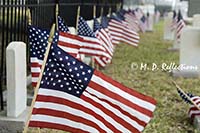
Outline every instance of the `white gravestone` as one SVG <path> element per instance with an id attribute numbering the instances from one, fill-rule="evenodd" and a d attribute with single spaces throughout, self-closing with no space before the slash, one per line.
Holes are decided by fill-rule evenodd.
<path id="1" fill-rule="evenodd" d="M 26 44 L 22 42 L 11 42 L 8 46 L 6 50 L 6 58 L 7 78 L 7 116 L 10 117 L 18 117 L 26 108 L 27 94 L 26 85 L 27 81 L 26 76 Z"/>
<path id="2" fill-rule="evenodd" d="M 197 14 L 193 15 L 193 26 L 196 27 L 200 27 L 200 14 Z"/>
<path id="3" fill-rule="evenodd" d="M 149 16 L 147 18 L 147 23 L 146 21 L 147 27 L 146 31 L 153 31 L 154 21 L 154 15 L 153 14 L 149 14 Z"/>
<path id="4" fill-rule="evenodd" d="M 70 33 L 75 35 L 76 33 L 76 29 L 73 27 L 69 27 L 69 29 Z"/>
<path id="5" fill-rule="evenodd" d="M 199 77 L 200 75 L 200 57 L 200 28 L 194 27 L 186 27 L 182 32 L 181 38 L 180 53 L 180 66 L 182 66 L 183 67 L 179 69 L 181 70 L 174 70 L 174 76 L 191 77 Z"/>
<path id="6" fill-rule="evenodd" d="M 164 40 L 174 40 L 174 29 L 173 31 L 171 27 L 172 23 L 173 13 L 171 12 L 169 12 L 167 16 L 164 17 Z"/>

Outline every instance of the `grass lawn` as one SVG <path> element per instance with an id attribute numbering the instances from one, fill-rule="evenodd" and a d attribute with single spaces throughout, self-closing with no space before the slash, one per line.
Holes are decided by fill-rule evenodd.
<path id="1" fill-rule="evenodd" d="M 117 47 L 113 59 L 112 64 L 107 67 L 106 69 L 102 70 L 105 74 L 110 76 L 114 79 L 129 87 L 134 89 L 144 94 L 154 97 L 157 101 L 157 107 L 154 113 L 154 117 L 144 130 L 144 133 L 192 133 L 196 132 L 191 124 L 188 118 L 187 113 L 190 106 L 184 103 L 178 95 L 175 86 L 171 83 L 172 77 L 169 72 L 160 69 L 155 71 L 147 70 L 146 71 L 138 69 L 136 70 L 131 69 L 132 62 L 133 63 L 140 65 L 141 63 L 145 64 L 146 62 L 150 67 L 154 62 L 160 68 L 163 63 L 169 64 L 174 63 L 178 64 L 179 56 L 178 52 L 170 52 L 166 49 L 172 46 L 170 42 L 163 41 L 163 22 L 158 23 L 160 24 L 155 25 L 154 32 L 149 32 L 141 35 L 140 44 L 138 48 L 135 48 L 131 46 L 122 44 Z M 175 81 L 186 91 L 192 92 L 194 94 L 200 95 L 199 88 L 200 84 L 199 79 L 192 79 L 176 78 Z M 42 132 L 61 132 L 63 131 L 47 130 L 43 129 Z"/>

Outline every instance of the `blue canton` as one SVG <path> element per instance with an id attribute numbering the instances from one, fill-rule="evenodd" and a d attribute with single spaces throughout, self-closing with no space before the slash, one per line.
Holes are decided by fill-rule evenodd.
<path id="1" fill-rule="evenodd" d="M 47 61 L 43 75 L 41 82 L 40 88 L 51 89 L 65 92 L 75 96 L 80 97 L 81 95 L 88 85 L 91 78 L 94 70 L 89 66 L 79 61 L 70 55 L 68 54 L 56 45 L 52 44 Z"/>
<path id="2" fill-rule="evenodd" d="M 78 35 L 89 37 L 91 37 L 95 38 L 95 34 L 94 33 L 84 19 L 80 16 L 79 18 L 78 25 Z"/>
<path id="3" fill-rule="evenodd" d="M 29 38 L 30 50 L 30 56 L 32 57 L 36 57 L 41 60 L 45 59 L 44 58 L 44 54 L 45 54 L 48 42 L 49 35 L 49 31 L 47 30 L 43 30 L 33 26 L 31 26 L 29 24 L 28 29 Z M 58 40 L 58 34 L 56 31 L 54 38 L 54 42 L 57 42 Z"/>
<path id="4" fill-rule="evenodd" d="M 59 31 L 65 32 L 69 32 L 69 30 L 66 24 L 65 25 L 65 21 L 59 16 L 58 17 L 58 25 Z"/>
<path id="5" fill-rule="evenodd" d="M 187 103 L 192 104 L 190 100 L 178 89 L 177 88 L 178 93 L 183 100 Z M 191 98 L 195 96 L 194 95 L 190 93 L 187 93 L 187 96 Z"/>
<path id="6" fill-rule="evenodd" d="M 108 26 L 109 19 L 105 16 L 103 16 L 101 20 L 101 24 L 103 28 L 107 28 Z"/>
<path id="7" fill-rule="evenodd" d="M 101 25 L 96 18 L 94 18 L 93 31 L 95 32 L 101 29 L 103 27 Z"/>

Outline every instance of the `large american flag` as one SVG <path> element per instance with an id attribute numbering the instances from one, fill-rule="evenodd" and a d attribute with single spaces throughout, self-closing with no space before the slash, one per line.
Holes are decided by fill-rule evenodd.
<path id="1" fill-rule="evenodd" d="M 50 50 L 47 61 L 39 88 L 39 89 L 29 123 L 30 128 L 31 127 L 50 128 L 63 130 L 76 133 L 79 132 L 90 132 L 94 133 L 99 132 L 118 133 L 122 132 L 127 133 L 133 133 L 141 132 L 153 116 L 153 112 L 155 108 L 156 101 L 151 97 L 141 94 L 134 90 L 128 88 L 108 77 L 100 72 L 81 62 L 68 54 L 57 46 L 53 44 Z"/>
<path id="2" fill-rule="evenodd" d="M 183 90 L 177 89 L 178 93 L 183 100 L 187 103 L 190 104 L 190 108 L 188 114 L 192 121 L 193 121 L 194 117 L 196 116 L 200 116 L 200 110 L 193 104 L 194 103 L 200 108 L 200 97 L 198 96 L 194 96 L 194 95 L 190 93 L 185 94 L 181 91 Z M 192 101 L 194 102 L 192 103 L 191 100 Z"/>

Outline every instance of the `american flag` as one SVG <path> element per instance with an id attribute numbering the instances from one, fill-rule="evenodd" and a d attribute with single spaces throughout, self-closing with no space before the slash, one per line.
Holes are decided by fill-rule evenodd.
<path id="1" fill-rule="evenodd" d="M 140 30 L 139 23 L 138 19 L 137 18 L 134 13 L 135 12 L 130 11 L 132 12 L 127 12 L 124 16 L 125 18 L 125 20 L 128 24 L 130 28 L 131 26 L 131 29 L 137 32 Z"/>
<path id="2" fill-rule="evenodd" d="M 100 24 L 96 18 L 95 17 L 94 22 L 93 28 L 96 36 L 99 40 L 100 41 L 102 46 L 105 48 L 107 54 L 108 53 L 112 58 L 114 50 L 114 46 L 113 46 L 111 38 L 109 34 L 109 31 L 103 28 Z M 105 67 L 106 65 L 106 64 L 111 62 L 111 58 L 108 59 L 107 57 L 107 59 L 102 57 L 95 57 L 95 62 L 102 67 Z"/>
<path id="3" fill-rule="evenodd" d="M 177 18 L 176 11 L 173 11 L 173 15 L 172 20 L 170 27 L 171 31 L 175 30 L 176 28 L 177 22 Z"/>
<path id="4" fill-rule="evenodd" d="M 187 103 L 191 105 L 189 110 L 188 114 L 192 121 L 193 121 L 194 117 L 196 116 L 200 116 L 200 110 L 193 104 L 194 103 L 200 108 L 200 97 L 198 96 L 194 96 L 194 95 L 190 93 L 185 94 L 181 91 L 183 90 L 177 89 L 178 93 L 183 100 Z M 191 100 L 192 101 L 194 102 L 192 103 Z"/>
<path id="5" fill-rule="evenodd" d="M 79 51 L 80 51 L 81 46 L 80 41 L 81 43 L 83 39 L 80 37 L 79 36 L 68 33 L 63 32 L 59 32 L 58 46 L 64 50 L 65 51 L 69 53 L 74 57 L 78 59 L 80 59 Z"/>
<path id="6" fill-rule="evenodd" d="M 80 15 L 78 23 L 78 35 L 79 35 L 84 38 L 84 40 L 88 41 L 89 42 L 85 44 L 87 44 L 94 49 L 99 48 L 101 49 L 102 55 L 99 55 L 99 57 L 103 58 L 107 58 L 111 59 L 112 58 L 110 54 L 111 53 L 107 53 L 105 48 L 104 47 L 101 43 L 101 42 L 98 38 L 97 39 L 95 34 L 83 18 Z M 96 53 L 94 50 L 93 53 Z"/>
<path id="7" fill-rule="evenodd" d="M 140 37 L 139 38 L 139 34 L 131 29 L 127 24 L 126 22 L 121 20 L 115 16 L 112 16 L 112 17 L 109 23 L 109 30 L 111 31 L 111 35 L 112 35 L 114 42 L 112 43 L 116 44 L 117 42 L 117 44 L 121 41 L 127 44 L 134 46 L 138 46 Z"/>
<path id="8" fill-rule="evenodd" d="M 146 31 L 147 27 L 147 20 L 145 16 L 143 15 L 140 20 L 139 23 L 140 30 L 144 33 Z"/>
<path id="9" fill-rule="evenodd" d="M 58 46 L 62 48 L 62 49 L 78 59 L 80 59 L 80 54 L 83 54 L 91 56 L 101 56 L 111 58 L 110 55 L 104 52 L 104 48 L 102 46 L 98 45 L 96 45 L 93 41 L 87 40 L 86 41 L 83 37 L 76 35 L 74 35 L 69 33 L 59 32 L 59 39 Z"/>
<path id="10" fill-rule="evenodd" d="M 29 37 L 30 53 L 31 71 L 32 79 L 32 83 L 33 87 L 35 87 L 37 83 L 39 75 L 41 70 L 41 66 L 43 62 L 44 56 L 48 42 L 49 32 L 48 30 L 39 29 L 39 28 L 32 26 L 29 25 L 28 28 Z M 56 38 L 53 40 L 57 41 L 57 39 L 58 39 L 57 36 L 55 36 Z M 55 34 L 57 35 L 58 33 Z"/>
<path id="11" fill-rule="evenodd" d="M 176 38 L 179 43 L 180 41 L 181 34 L 183 29 L 186 25 L 183 19 L 180 11 L 178 13 L 177 19 L 176 32 Z"/>
<path id="12" fill-rule="evenodd" d="M 153 116 L 153 112 L 155 108 L 156 101 L 151 97 L 141 94 L 134 90 L 130 89 L 115 81 L 98 71 L 74 58 L 55 45 L 53 44 L 50 50 L 47 61 L 39 88 L 39 89 L 29 123 L 30 128 L 31 127 L 49 128 L 63 130 L 75 133 L 80 132 L 84 133 L 89 132 L 95 133 L 98 132 L 106 132 L 110 133 L 113 132 L 118 133 L 122 132 L 127 133 L 132 132 L 136 133 L 141 132 Z"/>
<path id="13" fill-rule="evenodd" d="M 64 32 L 70 32 L 66 24 L 65 23 L 64 19 L 59 16 L 58 17 L 58 25 L 59 31 Z"/>

